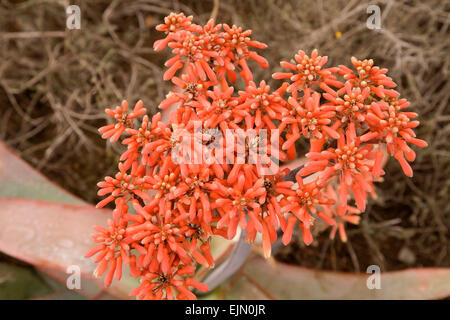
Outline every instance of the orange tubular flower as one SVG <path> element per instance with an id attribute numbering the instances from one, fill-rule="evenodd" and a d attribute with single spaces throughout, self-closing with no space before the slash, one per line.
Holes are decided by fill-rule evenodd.
<path id="1" fill-rule="evenodd" d="M 236 113 L 233 110 L 236 105 L 239 102 L 232 96 L 234 89 L 233 87 L 229 87 L 227 90 L 223 91 L 216 86 L 213 91 L 208 91 L 205 96 L 199 97 L 199 108 L 197 108 L 197 113 L 200 118 L 207 119 L 205 122 L 205 127 L 210 128 L 215 128 L 220 123 L 226 120 Z"/>
<path id="2" fill-rule="evenodd" d="M 306 164 L 304 168 L 298 172 L 303 176 L 318 172 L 323 172 L 318 180 L 320 185 L 325 185 L 332 176 L 338 175 L 340 182 L 340 203 L 344 208 L 347 201 L 348 185 L 353 191 L 358 207 L 361 211 L 365 211 L 365 202 L 367 197 L 367 193 L 373 191 L 372 180 L 370 173 L 373 169 L 374 162 L 372 160 L 375 156 L 372 150 L 372 145 L 361 146 L 360 140 L 356 135 L 354 123 L 351 123 L 345 134 L 339 138 L 335 149 L 331 148 L 325 151 L 319 152 L 311 152 L 306 155 L 311 161 Z"/>
<path id="3" fill-rule="evenodd" d="M 335 224 L 331 225 L 330 239 L 334 240 L 336 233 L 339 232 L 340 239 L 344 242 L 347 242 L 347 235 L 345 229 L 346 223 L 350 223 L 355 225 L 359 224 L 361 211 L 354 207 L 348 206 L 344 209 L 340 208 L 337 204 L 333 206 L 323 206 L 323 212 L 329 217 L 335 221 Z M 331 185 L 328 185 L 327 189 L 326 194 L 328 198 L 336 200 L 336 203 L 339 203 L 337 194 Z"/>
<path id="4" fill-rule="evenodd" d="M 116 107 L 116 110 L 106 109 L 105 111 L 108 115 L 116 119 L 117 123 L 105 126 L 100 128 L 99 132 L 103 134 L 102 138 L 106 139 L 111 138 L 112 143 L 113 142 L 117 141 L 127 127 L 128 128 L 132 127 L 132 119 L 139 117 L 146 113 L 146 109 L 142 107 L 144 106 L 142 101 L 138 101 L 135 106 L 133 112 L 129 114 L 127 113 L 128 107 L 127 101 L 122 101 L 122 107 Z"/>
<path id="5" fill-rule="evenodd" d="M 337 72 L 337 68 L 321 69 L 326 63 L 329 58 L 325 56 L 323 57 L 318 55 L 318 51 L 314 49 L 311 54 L 311 58 L 301 50 L 294 56 L 295 62 L 293 63 L 283 61 L 279 64 L 284 68 L 293 70 L 295 72 L 279 73 L 273 73 L 273 79 L 289 79 L 294 82 L 287 88 L 287 92 L 294 92 L 297 88 L 301 89 L 319 84 L 322 82 L 335 86 L 341 86 L 341 85 L 332 74 Z"/>
<path id="6" fill-rule="evenodd" d="M 163 121 L 160 112 L 149 118 L 141 100 L 130 113 L 126 100 L 120 106 L 105 112 L 116 121 L 99 129 L 103 138 L 115 142 L 120 140 L 126 150 L 121 154 L 117 174 L 98 183 L 98 195 L 104 197 L 96 207 L 115 206 L 106 228 L 95 225 L 93 239 L 96 245 L 85 254 L 99 264 L 93 274 L 104 277 L 104 286 L 109 286 L 114 279 L 121 280 L 123 263 L 128 266 L 131 276 L 138 278 L 141 284 L 130 293 L 138 299 L 195 299 L 194 289 L 203 292 L 213 289 L 192 279 L 197 267 L 213 268 L 215 263 L 210 246 L 212 235 L 232 239 L 241 228 L 249 244 L 261 235 L 264 257 L 271 257 L 271 246 L 277 239 L 277 229 L 283 230 L 282 243 L 290 243 L 295 225 L 302 230 L 304 244 L 311 244 L 315 222 L 322 220 L 331 226 L 331 239 L 338 231 L 342 241 L 347 241 L 344 223 L 358 224 L 369 194 L 375 196 L 374 182 L 383 174 L 382 163 L 385 149 L 397 159 L 408 176 L 413 175 L 409 163 L 415 159 L 415 153 L 407 144 L 425 147 L 427 142 L 416 138 L 413 129 L 419 125 L 416 113 L 403 110 L 410 104 L 394 90 L 395 84 L 387 75 L 387 69 L 376 68 L 372 60 L 350 59 L 356 71 L 344 66 L 325 68 L 327 57 L 321 57 L 315 49 L 308 57 L 301 49 L 291 62 L 280 63 L 290 72 L 273 74 L 273 78 L 287 80 L 272 91 L 265 81 L 254 82 L 251 65 L 268 68 L 268 62 L 253 49 L 266 49 L 266 44 L 250 39 L 251 31 L 210 21 L 204 26 L 194 24 L 191 16 L 172 13 L 156 28 L 166 36 L 153 44 L 156 51 L 171 48 L 172 56 L 165 64 L 164 80 L 170 80 L 176 86 L 159 104 L 160 109 L 173 108 L 168 121 Z M 292 170 L 279 168 L 279 163 L 296 157 L 296 143 L 302 138 L 310 143 L 306 164 Z M 233 85 L 240 77 L 244 80 L 245 90 L 240 91 Z"/>
<path id="7" fill-rule="evenodd" d="M 315 219 L 313 215 L 317 215 L 331 225 L 334 224 L 334 220 L 329 218 L 321 212 L 317 211 L 316 205 L 329 205 L 333 203 L 322 195 L 321 187 L 317 183 L 317 179 L 308 183 L 304 183 L 299 173 L 297 174 L 296 179 L 298 186 L 297 190 L 282 191 L 286 196 L 287 204 L 280 209 L 283 214 L 289 212 L 293 214 L 288 217 L 286 226 L 283 229 L 284 234 L 283 235 L 282 242 L 286 245 L 291 241 L 292 233 L 296 220 L 301 221 L 299 225 L 302 230 L 304 243 L 308 245 L 312 243 L 313 238 L 310 229 L 314 224 Z"/>
<path id="8" fill-rule="evenodd" d="M 150 189 L 150 185 L 146 183 L 142 178 L 131 175 L 129 175 L 124 172 L 120 172 L 116 174 L 115 178 L 110 177 L 106 177 L 104 181 L 97 184 L 101 188 L 98 192 L 98 196 L 103 196 L 107 194 L 111 194 L 109 196 L 97 204 L 97 208 L 101 208 L 113 200 L 117 197 L 131 198 L 136 195 L 145 200 L 149 198 L 148 194 L 144 191 Z"/>
<path id="9" fill-rule="evenodd" d="M 176 32 L 182 30 L 190 30 L 192 26 L 192 22 L 193 18 L 192 16 L 186 17 L 183 13 L 177 14 L 172 12 L 169 16 L 165 17 L 164 22 L 166 23 L 157 25 L 156 30 L 167 33 L 167 37 L 163 39 L 156 41 L 153 46 L 155 50 L 159 51 L 164 49 L 167 45 L 171 39 L 171 35 Z"/>
<path id="10" fill-rule="evenodd" d="M 106 276 L 104 279 L 105 286 L 109 286 L 112 282 L 114 274 L 116 279 L 120 281 L 122 274 L 122 263 L 128 264 L 129 259 L 127 254 L 129 250 L 129 245 L 124 240 L 126 233 L 126 222 L 116 223 L 110 219 L 108 221 L 108 228 L 104 228 L 100 226 L 94 226 L 94 230 L 98 232 L 93 235 L 94 242 L 100 243 L 98 245 L 86 252 L 85 257 L 89 258 L 96 255 L 94 262 L 99 263 L 94 272 L 94 276 L 101 277 L 106 270 Z"/>
<path id="11" fill-rule="evenodd" d="M 407 112 L 401 111 L 409 106 L 409 102 L 405 99 L 387 98 L 383 101 L 372 104 L 367 117 L 367 122 L 372 126 L 371 131 L 360 137 L 362 141 L 369 141 L 375 138 L 382 139 L 387 145 L 388 150 L 399 162 L 404 172 L 408 177 L 413 175 L 412 169 L 405 158 L 409 161 L 414 161 L 415 157 L 415 152 L 406 143 L 411 143 L 420 147 L 426 147 L 427 143 L 423 140 L 415 138 L 416 136 L 412 129 L 418 126 L 419 122 L 409 120 L 416 118 L 417 114 L 413 112 Z"/>
<path id="12" fill-rule="evenodd" d="M 333 107 L 324 107 L 320 105 L 320 93 L 315 92 L 311 95 L 309 89 L 305 89 L 305 95 L 301 104 L 296 99 L 292 97 L 289 98 L 288 103 L 292 106 L 291 115 L 283 119 L 280 128 L 283 128 L 288 125 L 295 126 L 298 128 L 292 130 L 299 133 L 293 134 L 290 139 L 287 140 L 282 147 L 283 151 L 292 146 L 295 141 L 300 137 L 300 132 L 306 137 L 321 138 L 325 136 L 335 139 L 339 139 L 339 133 L 330 125 L 336 113 Z"/>
<path id="13" fill-rule="evenodd" d="M 340 121 L 345 122 L 351 121 L 356 122 L 361 122 L 365 121 L 366 112 L 369 108 L 369 104 L 366 104 L 366 100 L 370 93 L 370 88 L 366 87 L 363 90 L 359 87 L 353 87 L 351 82 L 347 81 L 342 89 L 345 89 L 344 96 L 341 98 L 338 93 L 330 88 L 324 83 L 320 86 L 328 92 L 323 95 L 334 105 L 335 105 L 335 109 L 338 114 Z"/>
<path id="14" fill-rule="evenodd" d="M 136 223 L 127 228 L 127 241 L 139 243 L 140 244 L 134 244 L 134 248 L 139 251 L 138 246 L 144 247 L 141 250 L 143 253 L 141 262 L 138 259 L 138 266 L 147 267 L 155 258 L 160 265 L 160 269 L 165 273 L 170 269 L 170 257 L 175 255 L 181 261 L 186 264 L 190 264 L 192 262 L 184 247 L 185 245 L 185 233 L 190 227 L 185 225 L 182 219 L 173 218 L 169 210 L 166 215 L 162 217 L 152 215 L 152 219 L 141 223 Z"/>
<path id="15" fill-rule="evenodd" d="M 243 79 L 247 82 L 253 79 L 252 73 L 248 67 L 246 60 L 249 58 L 256 61 L 261 68 L 268 68 L 268 63 L 266 59 L 259 55 L 254 51 L 250 51 L 248 47 L 252 47 L 260 49 L 264 49 L 268 46 L 263 43 L 253 40 L 249 38 L 252 32 L 251 30 L 247 30 L 243 31 L 242 28 L 234 25 L 231 27 L 224 23 L 223 27 L 226 33 L 224 34 L 225 44 L 228 53 L 228 57 L 236 64 L 241 67 L 242 71 L 240 73 Z M 232 82 L 235 77 L 233 76 L 231 80 Z M 233 73 L 233 70 L 229 71 Z"/>
<path id="16" fill-rule="evenodd" d="M 260 129 L 262 128 L 275 129 L 276 127 L 271 120 L 280 119 L 289 112 L 286 106 L 286 102 L 282 98 L 283 95 L 287 86 L 287 83 L 271 94 L 270 93 L 270 86 L 266 85 L 266 81 L 261 81 L 259 87 L 252 81 L 250 81 L 248 86 L 245 91 L 240 91 L 239 94 L 241 103 L 234 108 L 240 111 L 244 117 L 247 129 Z M 243 118 L 238 118 L 237 123 Z"/>
<path id="17" fill-rule="evenodd" d="M 357 74 L 352 70 L 340 64 L 338 73 L 344 77 L 348 81 L 352 82 L 355 86 L 359 86 L 363 88 L 368 87 L 377 96 L 381 98 L 387 96 L 396 98 L 400 94 L 392 89 L 387 89 L 383 87 L 392 88 L 396 86 L 392 79 L 386 76 L 388 70 L 384 68 L 382 69 L 374 65 L 373 59 L 361 61 L 352 56 L 351 61 L 357 71 Z"/>
<path id="18" fill-rule="evenodd" d="M 135 296 L 140 300 L 172 300 L 176 299 L 183 300 L 187 299 L 192 300 L 196 299 L 195 295 L 187 287 L 193 287 L 201 291 L 208 291 L 208 287 L 185 276 L 193 275 L 195 270 L 192 266 L 175 266 L 168 273 L 154 272 L 148 272 L 141 277 L 141 285 L 132 291 L 130 295 Z"/>
<path id="19" fill-rule="evenodd" d="M 186 74 L 182 74 L 180 78 L 175 76 L 170 80 L 180 89 L 180 93 L 175 90 L 169 93 L 166 98 L 160 103 L 159 108 L 161 109 L 165 109 L 172 105 L 176 103 L 180 103 L 180 108 L 186 105 L 191 107 L 195 105 L 193 102 L 196 101 L 196 98 L 204 95 L 209 88 L 214 85 L 214 82 L 200 80 L 197 75 L 196 75 L 192 66 L 188 66 Z"/>
<path id="20" fill-rule="evenodd" d="M 235 236 L 237 228 L 239 224 L 244 230 L 247 226 L 247 217 L 254 223 L 257 231 L 262 232 L 263 228 L 260 219 L 257 215 L 255 210 L 260 207 L 258 201 L 261 196 L 265 195 L 266 191 L 263 180 L 261 179 L 257 181 L 250 187 L 245 187 L 245 176 L 240 174 L 234 187 L 226 187 L 218 181 L 214 181 L 212 187 L 219 195 L 215 202 L 214 207 L 219 213 L 221 218 L 218 222 L 217 227 L 220 229 L 227 225 L 228 238 L 231 239 Z"/>

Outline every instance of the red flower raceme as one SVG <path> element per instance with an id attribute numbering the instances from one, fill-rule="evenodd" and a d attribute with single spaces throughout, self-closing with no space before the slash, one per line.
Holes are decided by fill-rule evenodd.
<path id="1" fill-rule="evenodd" d="M 270 257 L 272 244 L 277 241 L 279 228 L 283 234 L 280 240 L 286 245 L 291 241 L 296 225 L 302 232 L 303 241 L 308 245 L 312 243 L 316 222 L 322 220 L 331 227 L 331 239 L 338 231 L 342 241 L 346 241 L 345 223 L 358 224 L 360 214 L 364 211 L 368 196 L 375 196 L 374 184 L 384 172 L 382 168 L 384 149 L 395 156 L 408 176 L 413 175 L 409 163 L 415 159 L 415 153 L 408 144 L 424 147 L 426 142 L 417 138 L 413 130 L 419 124 L 416 113 L 403 110 L 410 104 L 394 90 L 395 84 L 387 75 L 387 70 L 374 66 L 372 60 L 351 60 L 356 71 L 344 66 L 325 68 L 327 57 L 321 57 L 315 49 L 309 57 L 301 49 L 291 62 L 280 63 L 290 72 L 273 74 L 274 79 L 287 79 L 273 90 L 264 82 L 253 82 L 252 64 L 266 69 L 269 63 L 254 50 L 265 49 L 266 45 L 250 38 L 252 31 L 211 21 L 203 26 L 194 24 L 191 16 L 172 13 L 156 29 L 165 33 L 165 37 L 154 44 L 155 50 L 171 49 L 173 55 L 165 64 L 164 80 L 170 80 L 176 87 L 158 104 L 161 109 L 173 108 L 168 121 L 163 121 L 160 112 L 149 118 L 141 100 L 130 113 L 126 100 L 118 107 L 105 111 L 115 122 L 99 129 L 103 138 L 116 142 L 120 140 L 125 149 L 119 158 L 118 173 L 98 183 L 98 195 L 104 197 L 96 207 L 114 207 L 107 227 L 94 226 L 93 241 L 97 244 L 85 254 L 99 264 L 93 274 L 104 277 L 105 286 L 109 286 L 114 278 L 120 280 L 124 263 L 141 284 L 130 293 L 138 299 L 195 299 L 194 290 L 206 292 L 210 288 L 192 279 L 197 267 L 212 268 L 216 264 L 210 245 L 212 237 L 233 238 L 241 230 L 250 244 L 261 238 L 264 257 Z M 310 145 L 306 163 L 293 171 L 281 168 L 279 164 L 296 157 L 296 144 L 305 139 Z M 239 91 L 234 84 L 240 76 L 246 88 Z"/>

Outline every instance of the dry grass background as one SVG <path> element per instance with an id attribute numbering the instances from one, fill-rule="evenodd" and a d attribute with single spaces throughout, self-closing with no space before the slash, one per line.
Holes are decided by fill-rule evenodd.
<path id="1" fill-rule="evenodd" d="M 97 128 L 105 123 L 104 108 L 116 105 L 125 98 L 133 102 L 141 98 L 152 113 L 171 86 L 162 81 L 163 64 L 169 52 L 155 53 L 151 43 L 160 36 L 153 28 L 172 10 L 194 15 L 196 23 L 203 23 L 215 15 L 218 22 L 234 23 L 254 30 L 254 38 L 267 43 L 269 47 L 263 53 L 272 66 L 267 70 L 257 70 L 255 80 L 270 79 L 271 73 L 281 70 L 278 61 L 291 58 L 298 49 L 308 51 L 318 47 L 320 54 L 329 56 L 329 65 L 348 64 L 351 56 L 373 58 L 377 65 L 389 68 L 391 77 L 399 84 L 398 90 L 412 102 L 411 108 L 420 114 L 419 137 L 428 141 L 430 146 L 417 152 L 413 179 L 406 178 L 395 161 L 389 161 L 386 179 L 378 188 L 379 198 L 371 203 L 360 227 L 350 230 L 350 241 L 347 245 L 327 240 L 325 235 L 310 248 L 298 250 L 302 245 L 298 243 L 284 249 L 277 255 L 279 259 L 312 267 L 348 270 L 360 270 L 373 262 L 385 269 L 397 269 L 412 266 L 450 266 L 449 244 L 450 212 L 449 198 L 450 172 L 449 77 L 450 53 L 449 22 L 450 2 L 437 0 L 382 1 L 314 0 L 295 1 L 291 0 L 219 0 L 175 1 L 153 0 L 119 1 L 102 0 L 70 1 L 33 0 L 25 1 L 0 0 L 0 139 L 19 152 L 24 159 L 60 185 L 90 202 L 96 202 L 96 181 L 115 171 L 120 146 L 104 143 L 97 132 Z M 81 30 L 66 30 L 65 8 L 71 4 L 78 4 L 82 10 Z M 382 30 L 369 30 L 366 26 L 368 4 L 379 4 L 382 14 Z"/>

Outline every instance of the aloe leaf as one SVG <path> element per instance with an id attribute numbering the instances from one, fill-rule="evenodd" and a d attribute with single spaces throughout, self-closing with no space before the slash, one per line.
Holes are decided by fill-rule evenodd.
<path id="1" fill-rule="evenodd" d="M 226 293 L 225 298 L 230 299 L 354 299 L 362 300 L 371 299 L 381 300 L 388 299 L 436 299 L 450 296 L 450 268 L 426 268 L 408 269 L 400 271 L 384 272 L 380 274 L 380 289 L 369 289 L 367 282 L 372 274 L 360 273 L 350 273 L 314 270 L 277 262 L 274 266 L 268 264 L 263 258 L 255 257 L 240 271 L 239 278 L 223 285 L 224 290 L 232 284 L 231 289 Z"/>
<path id="2" fill-rule="evenodd" d="M 86 204 L 85 202 L 64 190 L 53 183 L 38 172 L 21 159 L 5 146 L 4 143 L 0 142 L 0 198 L 5 197 L 12 197 L 23 198 L 54 202 L 72 204 Z"/>
<path id="3" fill-rule="evenodd" d="M 63 282 L 71 274 L 66 274 L 67 268 L 74 265 L 79 267 L 83 278 L 82 287 L 88 288 L 87 297 L 93 297 L 103 286 L 100 279 L 93 279 L 92 276 L 95 266 L 91 259 L 84 258 L 84 253 L 93 245 L 91 241 L 92 225 L 105 225 L 110 214 L 108 210 L 100 210 L 90 206 L 72 205 L 17 198 L 0 198 L 0 204 L 2 208 L 0 212 L 0 251 L 20 260 L 30 263 Z M 122 298 L 127 298 L 130 291 L 138 285 L 138 280 L 128 277 L 125 269 L 122 281 L 115 281 L 107 291 Z"/>

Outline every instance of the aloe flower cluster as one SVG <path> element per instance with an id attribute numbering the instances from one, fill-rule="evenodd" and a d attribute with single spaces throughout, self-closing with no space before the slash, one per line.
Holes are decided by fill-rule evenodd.
<path id="1" fill-rule="evenodd" d="M 313 241 L 312 229 L 320 220 L 330 226 L 332 239 L 338 231 L 341 240 L 346 241 L 345 223 L 357 224 L 370 195 L 375 196 L 374 183 L 383 175 L 382 160 L 387 152 L 395 157 L 406 175 L 412 176 L 411 162 L 416 156 L 409 144 L 425 147 L 427 143 L 416 138 L 413 129 L 419 125 L 416 113 L 405 111 L 409 104 L 393 88 L 397 85 L 386 75 L 387 70 L 375 66 L 372 60 L 351 59 L 354 69 L 342 66 L 326 68 L 327 58 L 314 50 L 309 56 L 300 49 L 291 62 L 280 62 L 286 72 L 275 73 L 272 78 L 282 80 L 279 88 L 272 90 L 265 81 L 254 82 L 251 66 L 268 67 L 268 62 L 255 50 L 267 48 L 265 44 L 251 39 L 251 31 L 210 21 L 204 26 L 193 24 L 191 16 L 171 13 L 157 29 L 166 35 L 154 44 L 154 50 L 171 49 L 173 55 L 165 64 L 164 80 L 170 80 L 175 87 L 158 106 L 163 109 L 176 105 L 167 122 L 162 122 L 160 113 L 149 118 L 141 100 L 131 109 L 126 101 L 114 109 L 105 109 L 115 122 L 99 129 L 105 139 L 115 142 L 120 140 L 127 150 L 121 155 L 117 174 L 98 183 L 99 195 L 105 197 L 96 207 L 113 203 L 114 209 L 106 227 L 95 226 L 94 242 L 98 244 L 85 255 L 99 263 L 94 275 L 103 276 L 105 285 L 121 278 L 123 264 L 127 265 L 132 276 L 140 278 L 140 285 L 130 293 L 140 299 L 195 299 L 194 290 L 207 291 L 207 286 L 194 280 L 193 276 L 198 265 L 208 268 L 214 268 L 214 260 L 210 250 L 211 237 L 220 236 L 231 240 L 241 228 L 250 244 L 260 236 L 265 257 L 271 257 L 271 244 L 277 240 L 278 230 L 282 232 L 281 241 L 286 245 L 291 241 L 294 228 L 299 227 L 306 245 Z M 311 144 L 306 163 L 291 180 L 288 169 L 277 165 L 296 158 L 296 141 L 306 139 Z M 234 84 L 238 81 L 245 83 L 245 91 L 235 91 Z M 238 135 L 229 139 L 229 130 L 243 134 L 243 139 Z"/>

